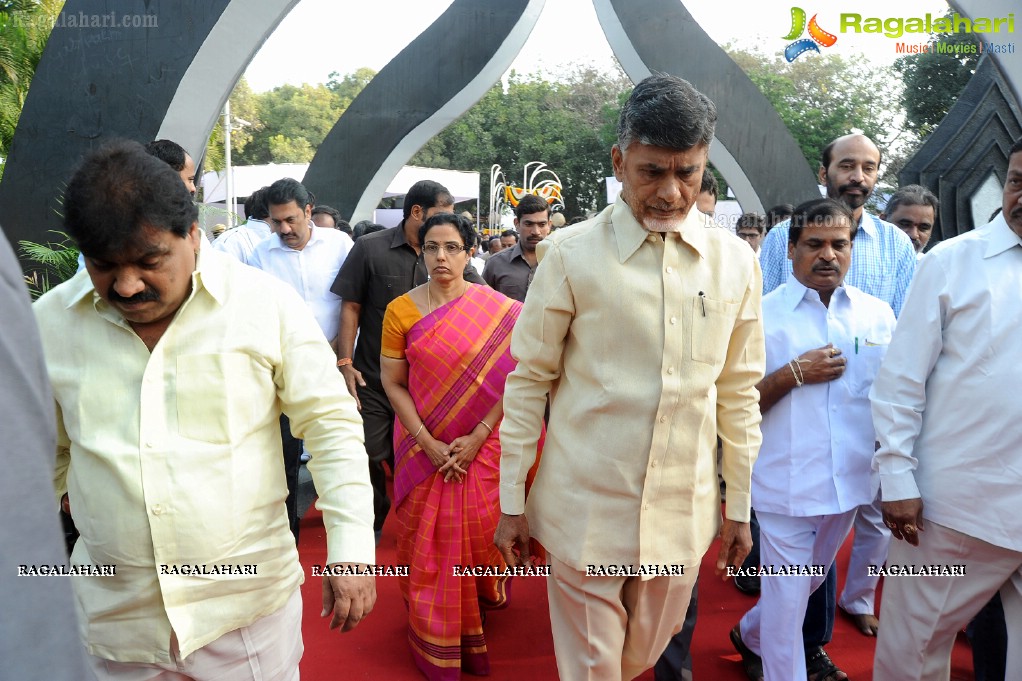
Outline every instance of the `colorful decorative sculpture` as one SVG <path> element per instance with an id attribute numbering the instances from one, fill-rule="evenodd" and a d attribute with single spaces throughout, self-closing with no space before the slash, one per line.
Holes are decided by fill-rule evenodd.
<path id="1" fill-rule="evenodd" d="M 524 165 L 522 187 L 506 183 L 502 169 L 497 163 L 492 166 L 490 176 L 490 231 L 498 230 L 500 225 L 500 217 L 511 212 L 525 195 L 533 194 L 545 200 L 555 210 L 564 208 L 561 183 L 557 175 L 542 162 L 533 161 Z"/>

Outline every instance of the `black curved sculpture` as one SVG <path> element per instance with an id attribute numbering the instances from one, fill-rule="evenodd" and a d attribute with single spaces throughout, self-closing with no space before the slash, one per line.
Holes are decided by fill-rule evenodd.
<path id="1" fill-rule="evenodd" d="M 304 184 L 322 201 L 338 208 L 342 215 L 353 221 L 369 218 L 388 184 L 404 164 L 418 149 L 474 104 L 504 73 L 524 44 L 542 9 L 543 0 L 456 0 L 447 11 L 388 63 L 356 98 L 322 142 L 304 178 Z"/>
<path id="2" fill-rule="evenodd" d="M 600 22 L 619 61 L 631 79 L 637 82 L 654 70 L 673 74 L 685 78 L 714 101 L 718 109 L 716 140 L 710 150 L 710 159 L 731 185 L 744 210 L 765 212 L 764 208 L 780 203 L 797 203 L 819 196 L 815 172 L 806 162 L 799 148 L 772 106 L 746 75 L 697 23 L 681 2 L 674 0 L 594 0 Z"/>
<path id="3" fill-rule="evenodd" d="M 65 183 L 84 154 L 107 139 L 119 137 L 146 142 L 163 136 L 181 143 L 196 160 L 201 157 L 214 122 L 248 63 L 271 32 L 298 0 L 261 0 L 257 4 L 240 0 L 179 0 L 174 3 L 152 3 L 156 26 L 145 28 L 85 28 L 57 26 L 52 33 L 33 80 L 18 126 L 0 187 L 0 219 L 10 240 L 51 240 L 45 231 L 61 227 L 60 201 Z M 62 11 L 69 15 L 133 17 L 151 4 L 127 0 L 106 0 L 98 13 L 95 0 L 67 0 Z"/>
<path id="4" fill-rule="evenodd" d="M 1006 177 L 1009 151 L 1014 141 L 1022 137 L 1022 112 L 1006 80 L 994 61 L 986 55 L 981 58 L 976 71 L 949 112 L 899 174 L 899 184 L 922 184 L 935 193 L 939 200 L 939 214 L 931 239 L 932 243 L 959 235 L 986 223 L 993 206 L 1000 206 L 1000 189 Z M 977 215 L 973 208 L 973 197 L 988 183 L 997 184 L 996 202 L 988 203 Z"/>

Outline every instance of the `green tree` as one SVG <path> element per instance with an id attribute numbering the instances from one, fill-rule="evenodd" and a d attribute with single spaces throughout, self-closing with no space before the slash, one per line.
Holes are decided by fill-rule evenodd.
<path id="1" fill-rule="evenodd" d="M 0 159 L 7 157 L 31 81 L 55 21 L 63 5 L 63 0 L 0 0 Z M 3 166 L 0 161 L 0 173 Z"/>
<path id="2" fill-rule="evenodd" d="M 246 79 L 242 76 L 229 97 L 232 119 L 231 142 L 233 162 L 237 162 L 237 157 L 243 153 L 247 145 L 251 143 L 255 136 L 260 135 L 265 127 L 259 118 L 259 105 L 258 96 L 253 93 Z M 204 166 L 205 170 L 223 171 L 225 164 L 223 118 L 221 114 L 214 126 L 207 145 Z"/>
<path id="3" fill-rule="evenodd" d="M 579 215 L 603 206 L 605 194 L 604 178 L 611 174 L 610 149 L 613 137 L 608 138 L 607 119 L 616 119 L 620 94 L 631 86 L 622 73 L 603 74 L 592 68 L 578 68 L 563 82 L 551 82 L 536 76 L 522 76 L 512 71 L 505 87 L 498 81 L 475 105 L 419 151 L 411 160 L 411 164 L 480 172 L 482 177 L 481 204 L 488 202 L 490 167 L 495 163 L 500 165 L 508 182 L 521 184 L 524 165 L 531 161 L 542 161 L 560 177 L 567 216 Z"/>
<path id="4" fill-rule="evenodd" d="M 300 86 L 284 85 L 257 96 L 257 117 L 262 126 L 259 131 L 253 131 L 251 141 L 238 153 L 237 164 L 259 164 L 273 162 L 307 162 L 339 118 L 343 110 L 335 93 L 324 84 L 312 85 L 304 84 Z"/>
<path id="5" fill-rule="evenodd" d="M 357 96 L 368 84 L 377 73 L 372 68 L 362 67 L 353 72 L 342 77 L 338 72 L 331 72 L 326 87 L 336 95 L 338 105 L 342 111 L 346 110 Z"/>
<path id="6" fill-rule="evenodd" d="M 923 137 L 928 136 L 944 117 L 953 105 L 975 71 L 979 58 L 978 40 L 970 33 L 949 33 L 931 36 L 931 44 L 935 49 L 931 52 L 909 55 L 898 58 L 894 63 L 894 68 L 904 80 L 904 89 L 901 100 L 905 110 L 906 126 Z M 948 47 L 947 53 L 937 47 Z M 950 17 L 953 13 L 950 9 L 946 15 Z M 961 51 L 961 48 L 970 49 L 975 51 Z M 956 55 L 955 48 L 960 50 Z"/>
<path id="7" fill-rule="evenodd" d="M 726 50 L 772 104 L 812 168 L 818 168 L 823 148 L 836 137 L 858 129 L 873 139 L 885 154 L 890 143 L 898 133 L 897 120 L 900 83 L 889 67 L 873 65 L 863 60 L 852 64 L 838 55 L 817 55 L 788 64 L 779 56 L 772 56 L 728 46 Z"/>

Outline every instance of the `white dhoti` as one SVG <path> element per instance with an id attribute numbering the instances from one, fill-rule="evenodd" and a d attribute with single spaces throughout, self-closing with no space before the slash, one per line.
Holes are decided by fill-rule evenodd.
<path id="1" fill-rule="evenodd" d="M 807 569 L 813 566 L 822 566 L 824 573 L 810 576 L 761 576 L 761 596 L 757 604 L 743 616 L 740 625 L 742 639 L 751 650 L 762 657 L 765 681 L 796 681 L 807 679 L 802 627 L 809 597 L 823 582 L 828 568 L 834 560 L 853 523 L 854 510 L 834 515 L 799 517 L 757 511 L 760 527 L 760 552 L 762 565 L 766 567 Z"/>

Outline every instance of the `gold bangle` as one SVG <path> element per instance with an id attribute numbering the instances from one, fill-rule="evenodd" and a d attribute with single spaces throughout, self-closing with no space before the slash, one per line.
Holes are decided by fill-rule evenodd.
<path id="1" fill-rule="evenodd" d="M 492 434 L 493 430 L 490 426 L 483 421 L 482 420 L 478 422 L 485 427 L 486 427 L 488 431 Z"/>
<path id="2" fill-rule="evenodd" d="M 419 427 L 415 433 L 413 435 L 413 439 L 416 439 L 420 433 L 423 429 L 424 425 L 424 422 L 421 422 Z"/>

